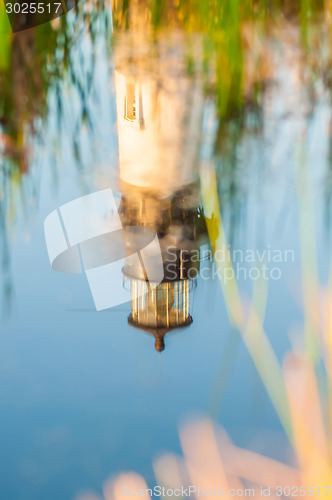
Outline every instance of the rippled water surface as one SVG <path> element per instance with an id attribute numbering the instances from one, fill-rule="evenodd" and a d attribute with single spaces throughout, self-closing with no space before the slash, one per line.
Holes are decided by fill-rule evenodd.
<path id="1" fill-rule="evenodd" d="M 0 497 L 6 500 L 69 499 L 88 489 L 100 492 L 105 478 L 118 472 L 135 470 L 154 485 L 153 460 L 163 451 L 181 452 L 177 426 L 189 415 L 206 414 L 226 429 L 235 444 L 288 461 L 282 406 L 276 400 L 280 395 L 265 348 L 267 338 L 281 364 L 289 349 L 309 343 L 330 292 L 331 166 L 331 124 L 330 13 L 327 7 L 311 8 L 310 14 L 279 6 L 266 12 L 258 6 L 228 9 L 188 12 L 185 1 L 162 11 L 129 1 L 129 11 L 109 5 L 80 2 L 78 10 L 41 27 L 10 35 L 2 12 L 0 68 L 0 309 L 0 406 L 1 412 Z M 112 189 L 122 225 L 144 227 L 156 230 L 164 264 L 172 247 L 182 278 L 166 281 L 145 296 L 97 312 L 86 274 L 56 272 L 50 264 L 44 233 L 45 217 L 74 199 Z M 253 302 L 265 334 L 249 340 L 249 352 L 242 337 L 246 330 L 238 308 L 238 296 L 246 319 Z M 119 279 L 134 295 L 141 285 L 132 263 Z M 92 213 L 85 207 L 76 213 L 77 227 Z M 103 251 L 113 251 L 117 243 L 105 241 Z M 188 275 L 187 255 L 195 272 Z M 232 256 L 233 269 L 227 264 L 227 252 Z"/>

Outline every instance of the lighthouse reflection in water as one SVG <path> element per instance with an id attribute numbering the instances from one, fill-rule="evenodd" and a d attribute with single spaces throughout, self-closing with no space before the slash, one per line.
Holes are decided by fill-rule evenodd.
<path id="1" fill-rule="evenodd" d="M 153 228 L 158 236 L 163 260 L 164 278 L 158 286 L 153 287 L 144 272 L 144 266 L 132 264 L 128 258 L 123 268 L 124 286 L 131 286 L 131 313 L 128 319 L 130 325 L 155 336 L 155 347 L 159 352 L 165 349 L 164 337 L 169 331 L 189 326 L 192 322 L 192 301 L 200 265 L 199 250 L 206 234 L 206 226 L 200 199 L 198 173 L 202 119 L 204 104 L 202 93 L 202 84 L 199 73 L 188 75 L 186 57 L 183 52 L 182 41 L 175 35 L 155 43 L 152 53 L 147 60 L 145 39 L 132 31 L 117 36 L 115 50 L 115 78 L 119 147 L 119 188 L 122 196 L 119 211 L 123 227 L 140 226 Z"/>

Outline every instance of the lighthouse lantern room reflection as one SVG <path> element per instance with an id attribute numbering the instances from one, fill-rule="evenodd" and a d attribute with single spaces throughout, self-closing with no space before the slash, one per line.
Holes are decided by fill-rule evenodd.
<path id="1" fill-rule="evenodd" d="M 153 288 L 142 271 L 142 267 L 126 265 L 123 269 L 124 278 L 130 282 L 131 292 L 131 313 L 128 319 L 130 325 L 155 336 L 155 348 L 161 352 L 165 346 L 164 337 L 171 330 L 189 326 L 192 322 L 192 303 L 199 267 L 199 247 L 206 232 L 205 221 L 199 198 L 198 165 L 203 107 L 204 103 L 200 77 L 188 75 L 184 52 L 178 48 L 178 39 L 156 44 L 153 60 L 149 58 L 150 68 L 144 59 L 144 40 L 132 37 L 129 33 L 115 48 L 115 78 L 118 124 L 121 203 L 119 209 L 123 226 L 143 226 L 152 228 L 157 232 L 163 259 L 164 279 L 157 287 Z"/>

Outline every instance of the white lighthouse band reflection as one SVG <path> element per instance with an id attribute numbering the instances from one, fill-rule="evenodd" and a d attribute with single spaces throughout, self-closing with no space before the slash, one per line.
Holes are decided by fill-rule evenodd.
<path id="1" fill-rule="evenodd" d="M 193 297 L 199 271 L 200 263 L 197 250 L 205 235 L 205 220 L 200 206 L 198 202 L 198 184 L 192 184 L 175 193 L 171 198 L 161 200 L 141 189 L 130 187 L 130 196 L 123 196 L 120 204 L 119 211 L 123 226 L 136 226 L 140 224 L 153 228 L 157 232 L 163 264 L 163 281 L 158 285 L 153 287 L 153 277 L 151 282 L 151 273 L 147 281 L 143 267 L 127 258 L 122 274 L 130 282 L 131 292 L 131 313 L 128 319 L 130 325 L 143 330 L 154 335 L 156 350 L 161 351 L 165 348 L 164 338 L 166 334 L 172 330 L 189 326 L 193 320 L 192 315 Z M 191 204 L 196 200 L 193 206 L 185 206 L 190 199 Z"/>

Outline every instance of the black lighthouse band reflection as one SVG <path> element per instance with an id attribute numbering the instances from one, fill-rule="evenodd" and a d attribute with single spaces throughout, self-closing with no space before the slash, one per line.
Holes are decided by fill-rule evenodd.
<path id="1" fill-rule="evenodd" d="M 155 349 L 161 352 L 165 347 L 164 336 L 172 330 L 189 326 L 193 322 L 192 313 L 193 297 L 200 265 L 199 246 L 206 234 L 205 221 L 199 202 L 199 185 L 195 183 L 176 192 L 169 198 L 163 200 L 159 199 L 154 195 L 134 186 L 123 186 L 123 195 L 119 211 L 123 227 L 142 225 L 152 227 L 157 233 L 161 250 L 164 276 L 163 280 L 157 287 L 152 287 L 144 272 L 144 266 L 130 265 L 130 259 L 123 268 L 123 276 L 130 282 L 131 294 L 131 313 L 127 320 L 130 325 L 151 334 L 155 337 Z"/>

